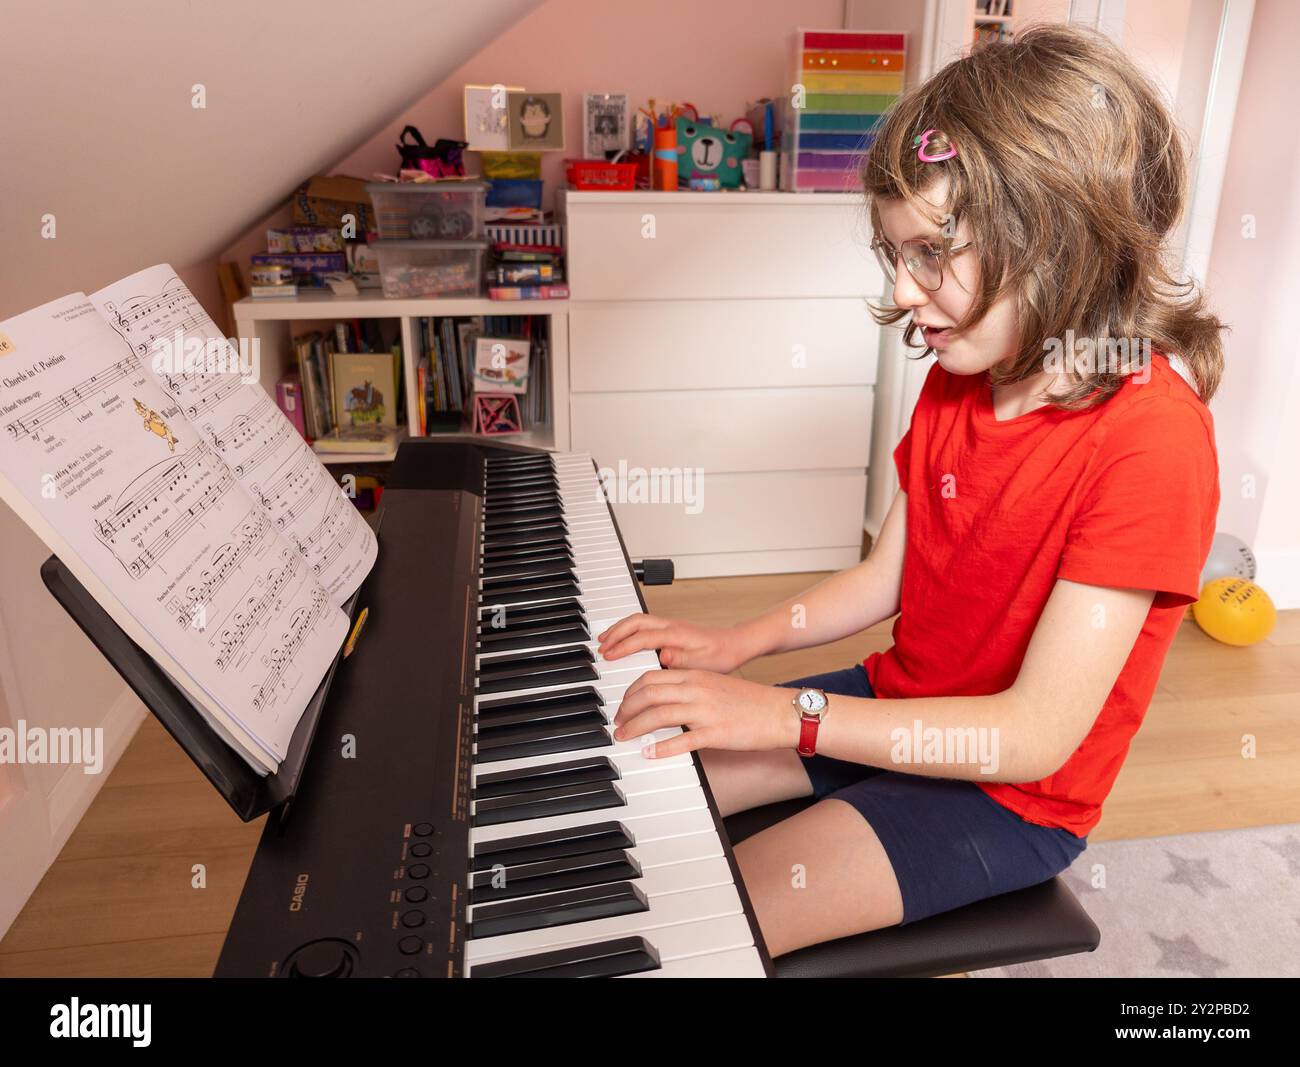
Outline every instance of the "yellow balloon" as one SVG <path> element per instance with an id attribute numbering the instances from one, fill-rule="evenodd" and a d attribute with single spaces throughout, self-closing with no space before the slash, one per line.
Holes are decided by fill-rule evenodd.
<path id="1" fill-rule="evenodd" d="M 1274 628 L 1277 618 L 1276 608 L 1267 593 L 1252 581 L 1238 577 L 1222 577 L 1205 584 L 1199 599 L 1192 607 L 1193 615 L 1200 628 L 1209 636 L 1221 642 L 1236 646 L 1252 645 L 1268 636 Z"/>

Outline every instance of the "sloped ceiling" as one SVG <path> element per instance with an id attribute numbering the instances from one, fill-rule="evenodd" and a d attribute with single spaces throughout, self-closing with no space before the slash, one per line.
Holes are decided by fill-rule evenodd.
<path id="1" fill-rule="evenodd" d="M 304 177 L 328 168 L 535 7 L 541 0 L 238 0 L 45 0 L 5 4 L 0 26 L 4 57 L 0 61 L 0 319 L 74 290 L 90 290 L 160 260 L 181 268 L 211 259 L 245 229 L 280 203 Z M 54 215 L 55 238 L 41 236 L 46 214 Z M 206 107 L 194 108 L 195 85 L 203 85 Z"/>

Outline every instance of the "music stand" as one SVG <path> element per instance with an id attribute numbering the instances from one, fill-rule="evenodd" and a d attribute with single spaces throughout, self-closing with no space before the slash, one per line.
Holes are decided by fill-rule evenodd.
<path id="1" fill-rule="evenodd" d="M 334 674 L 343 654 L 339 651 L 296 726 L 283 761 L 275 773 L 260 775 L 208 723 L 202 714 L 151 657 L 136 645 L 55 555 L 41 565 L 41 577 L 52 594 L 242 820 L 247 822 L 271 811 L 279 823 L 288 816 Z M 355 595 L 343 608 L 351 619 L 357 599 Z"/>

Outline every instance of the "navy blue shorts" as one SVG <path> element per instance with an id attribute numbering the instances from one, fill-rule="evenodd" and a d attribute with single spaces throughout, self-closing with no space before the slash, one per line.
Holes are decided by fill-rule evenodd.
<path id="1" fill-rule="evenodd" d="M 903 925 L 976 901 L 1046 881 L 1068 867 L 1085 848 L 1087 841 L 1063 829 L 1032 824 L 993 800 L 972 782 L 910 775 L 816 755 L 803 760 L 816 798 L 833 797 L 853 805 L 873 828 L 887 853 L 900 888 L 904 910 Z M 865 668 L 860 665 L 782 684 L 791 688 L 814 687 L 831 694 L 870 698 L 874 696 Z"/>

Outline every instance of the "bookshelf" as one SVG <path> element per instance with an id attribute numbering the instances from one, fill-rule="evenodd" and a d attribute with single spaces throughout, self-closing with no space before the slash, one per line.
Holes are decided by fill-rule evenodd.
<path id="1" fill-rule="evenodd" d="M 233 305 L 237 338 L 258 342 L 260 384 L 274 397 L 276 382 L 287 372 L 296 368 L 291 338 L 306 326 L 324 328 L 340 319 L 398 319 L 400 326 L 407 431 L 412 437 L 419 436 L 416 366 L 416 320 L 428 316 L 532 316 L 546 321 L 551 359 L 549 378 L 540 384 L 548 391 L 549 422 L 517 434 L 503 435 L 500 439 L 514 443 L 561 450 L 569 448 L 568 415 L 568 300 L 500 301 L 483 298 L 448 299 L 444 298 L 402 299 L 385 298 L 380 292 L 367 290 L 353 297 L 340 297 L 330 293 L 308 293 L 286 298 L 244 298 Z M 346 454 L 321 456 L 323 462 L 342 464 L 356 461 Z M 429 435 L 451 438 L 451 434 Z"/>

